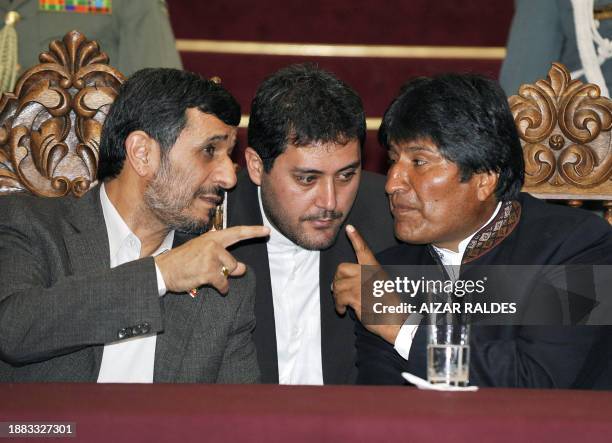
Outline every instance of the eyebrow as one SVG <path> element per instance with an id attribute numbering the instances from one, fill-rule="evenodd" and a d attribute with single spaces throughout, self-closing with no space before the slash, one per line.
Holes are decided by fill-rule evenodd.
<path id="1" fill-rule="evenodd" d="M 393 147 L 395 151 L 400 151 L 419 152 L 424 152 L 435 153 L 437 152 L 432 149 L 424 146 L 416 145 L 417 146 L 401 147 Z"/>
<path id="2" fill-rule="evenodd" d="M 312 169 L 296 167 L 291 170 L 295 172 L 306 174 L 323 174 L 323 171 L 321 171 L 316 169 Z M 359 167 L 361 162 L 359 160 L 343 167 L 335 172 L 336 173 L 351 169 L 355 169 Z"/>
<path id="3" fill-rule="evenodd" d="M 224 135 L 214 135 L 208 138 L 202 142 L 202 145 L 214 142 L 227 140 L 228 139 L 228 135 L 226 134 L 222 134 Z"/>

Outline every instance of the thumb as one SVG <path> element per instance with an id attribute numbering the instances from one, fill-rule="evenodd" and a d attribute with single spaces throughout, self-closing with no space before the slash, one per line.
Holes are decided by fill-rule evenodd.
<path id="1" fill-rule="evenodd" d="M 362 265 L 377 265 L 378 263 L 374 255 L 369 247 L 365 241 L 356 229 L 351 225 L 347 225 L 346 228 L 347 235 L 352 245 L 356 255 L 358 263 Z"/>

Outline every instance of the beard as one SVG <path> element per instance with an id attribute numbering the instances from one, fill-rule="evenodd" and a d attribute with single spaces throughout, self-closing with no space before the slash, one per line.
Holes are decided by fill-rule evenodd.
<path id="1" fill-rule="evenodd" d="M 287 212 L 277 204 L 278 198 L 272 193 L 264 191 L 267 187 L 261 186 L 261 193 L 262 205 L 266 216 L 276 229 L 292 242 L 307 250 L 323 250 L 329 248 L 334 244 L 340 228 L 344 219 L 344 215 L 342 211 L 326 210 L 322 210 L 316 214 L 312 214 L 300 217 L 297 224 L 293 225 L 289 219 L 284 214 Z M 300 227 L 301 222 L 310 221 L 319 219 L 325 219 L 338 220 L 337 224 L 334 228 L 333 235 L 328 239 L 313 238 Z"/>
<path id="2" fill-rule="evenodd" d="M 190 178 L 188 174 L 179 171 L 171 165 L 170 161 L 164 157 L 159 170 L 146 188 L 144 194 L 144 203 L 147 209 L 160 221 L 167 226 L 169 230 L 176 230 L 188 233 L 198 234 L 208 229 L 216 208 L 213 207 L 200 217 L 189 215 L 189 209 L 198 197 L 216 195 L 219 199 L 219 205 L 223 200 L 223 189 L 215 185 L 199 187 L 195 192 L 189 185 Z"/>

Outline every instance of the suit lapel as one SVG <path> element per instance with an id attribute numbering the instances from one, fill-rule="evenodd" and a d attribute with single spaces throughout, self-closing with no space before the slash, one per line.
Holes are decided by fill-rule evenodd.
<path id="1" fill-rule="evenodd" d="M 64 239 L 66 248 L 70 263 L 70 267 L 72 275 L 81 275 L 95 273 L 98 269 L 110 268 L 110 257 L 108 237 L 100 202 L 100 187 L 95 187 L 79 199 L 73 198 L 66 198 L 68 206 L 66 214 L 68 222 L 72 225 L 73 231 L 67 233 Z M 101 364 L 103 346 L 91 347 L 95 363 L 96 378 Z M 98 295 L 104 298 L 104 293 Z"/>
<path id="2" fill-rule="evenodd" d="M 239 243 L 239 244 L 229 249 L 236 259 L 249 265 L 253 270 L 256 276 L 256 290 L 255 315 L 257 323 L 253 336 L 257 351 L 257 355 L 263 383 L 279 383 L 277 348 L 271 281 L 266 239 L 255 239 Z M 250 180 L 247 173 L 243 170 L 238 176 L 237 186 L 228 195 L 228 226 L 247 225 L 262 225 L 263 221 L 258 201 L 257 188 Z"/>
<path id="3" fill-rule="evenodd" d="M 343 373 L 342 368 L 354 368 L 353 361 L 341 361 L 341 359 L 354 359 L 354 353 L 346 352 L 347 343 L 354 343 L 354 323 L 348 318 L 340 317 L 335 308 L 335 301 L 331 292 L 331 284 L 338 265 L 342 262 L 350 261 L 355 262 L 355 256 L 345 234 L 344 235 L 344 224 L 340 230 L 334 246 L 321 252 L 319 276 L 320 287 L 321 333 L 321 346 L 324 384 L 344 383 L 354 375 Z"/>
<path id="4" fill-rule="evenodd" d="M 99 268 L 110 267 L 110 257 L 108 237 L 100 202 L 100 189 L 96 187 L 79 199 L 68 200 L 68 220 L 75 230 L 65 236 L 65 241 L 73 273 L 79 274 L 92 272 Z"/>
<path id="5" fill-rule="evenodd" d="M 178 372 L 182 365 L 182 357 L 186 354 L 185 350 L 192 335 L 194 321 L 198 317 L 210 289 L 201 286 L 197 292 L 195 299 L 186 293 L 177 293 L 169 292 L 161 298 L 162 314 L 164 319 L 165 331 L 157 335 L 155 356 L 154 382 L 171 382 L 179 379 Z M 173 248 L 181 245 L 192 238 L 192 235 L 176 232 L 174 237 Z M 172 327 L 171 331 L 166 329 Z"/>

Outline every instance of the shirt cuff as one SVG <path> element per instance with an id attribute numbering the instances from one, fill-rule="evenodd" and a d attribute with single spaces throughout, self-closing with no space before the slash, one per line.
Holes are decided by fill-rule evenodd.
<path id="1" fill-rule="evenodd" d="M 418 327 L 418 325 L 404 323 L 401 328 L 397 336 L 394 344 L 394 348 L 403 359 L 408 360 L 408 358 L 412 343 Z"/>
<path id="2" fill-rule="evenodd" d="M 155 262 L 155 267 L 157 279 L 158 294 L 160 297 L 164 295 L 167 291 L 167 290 L 163 276 L 157 264 Z"/>

